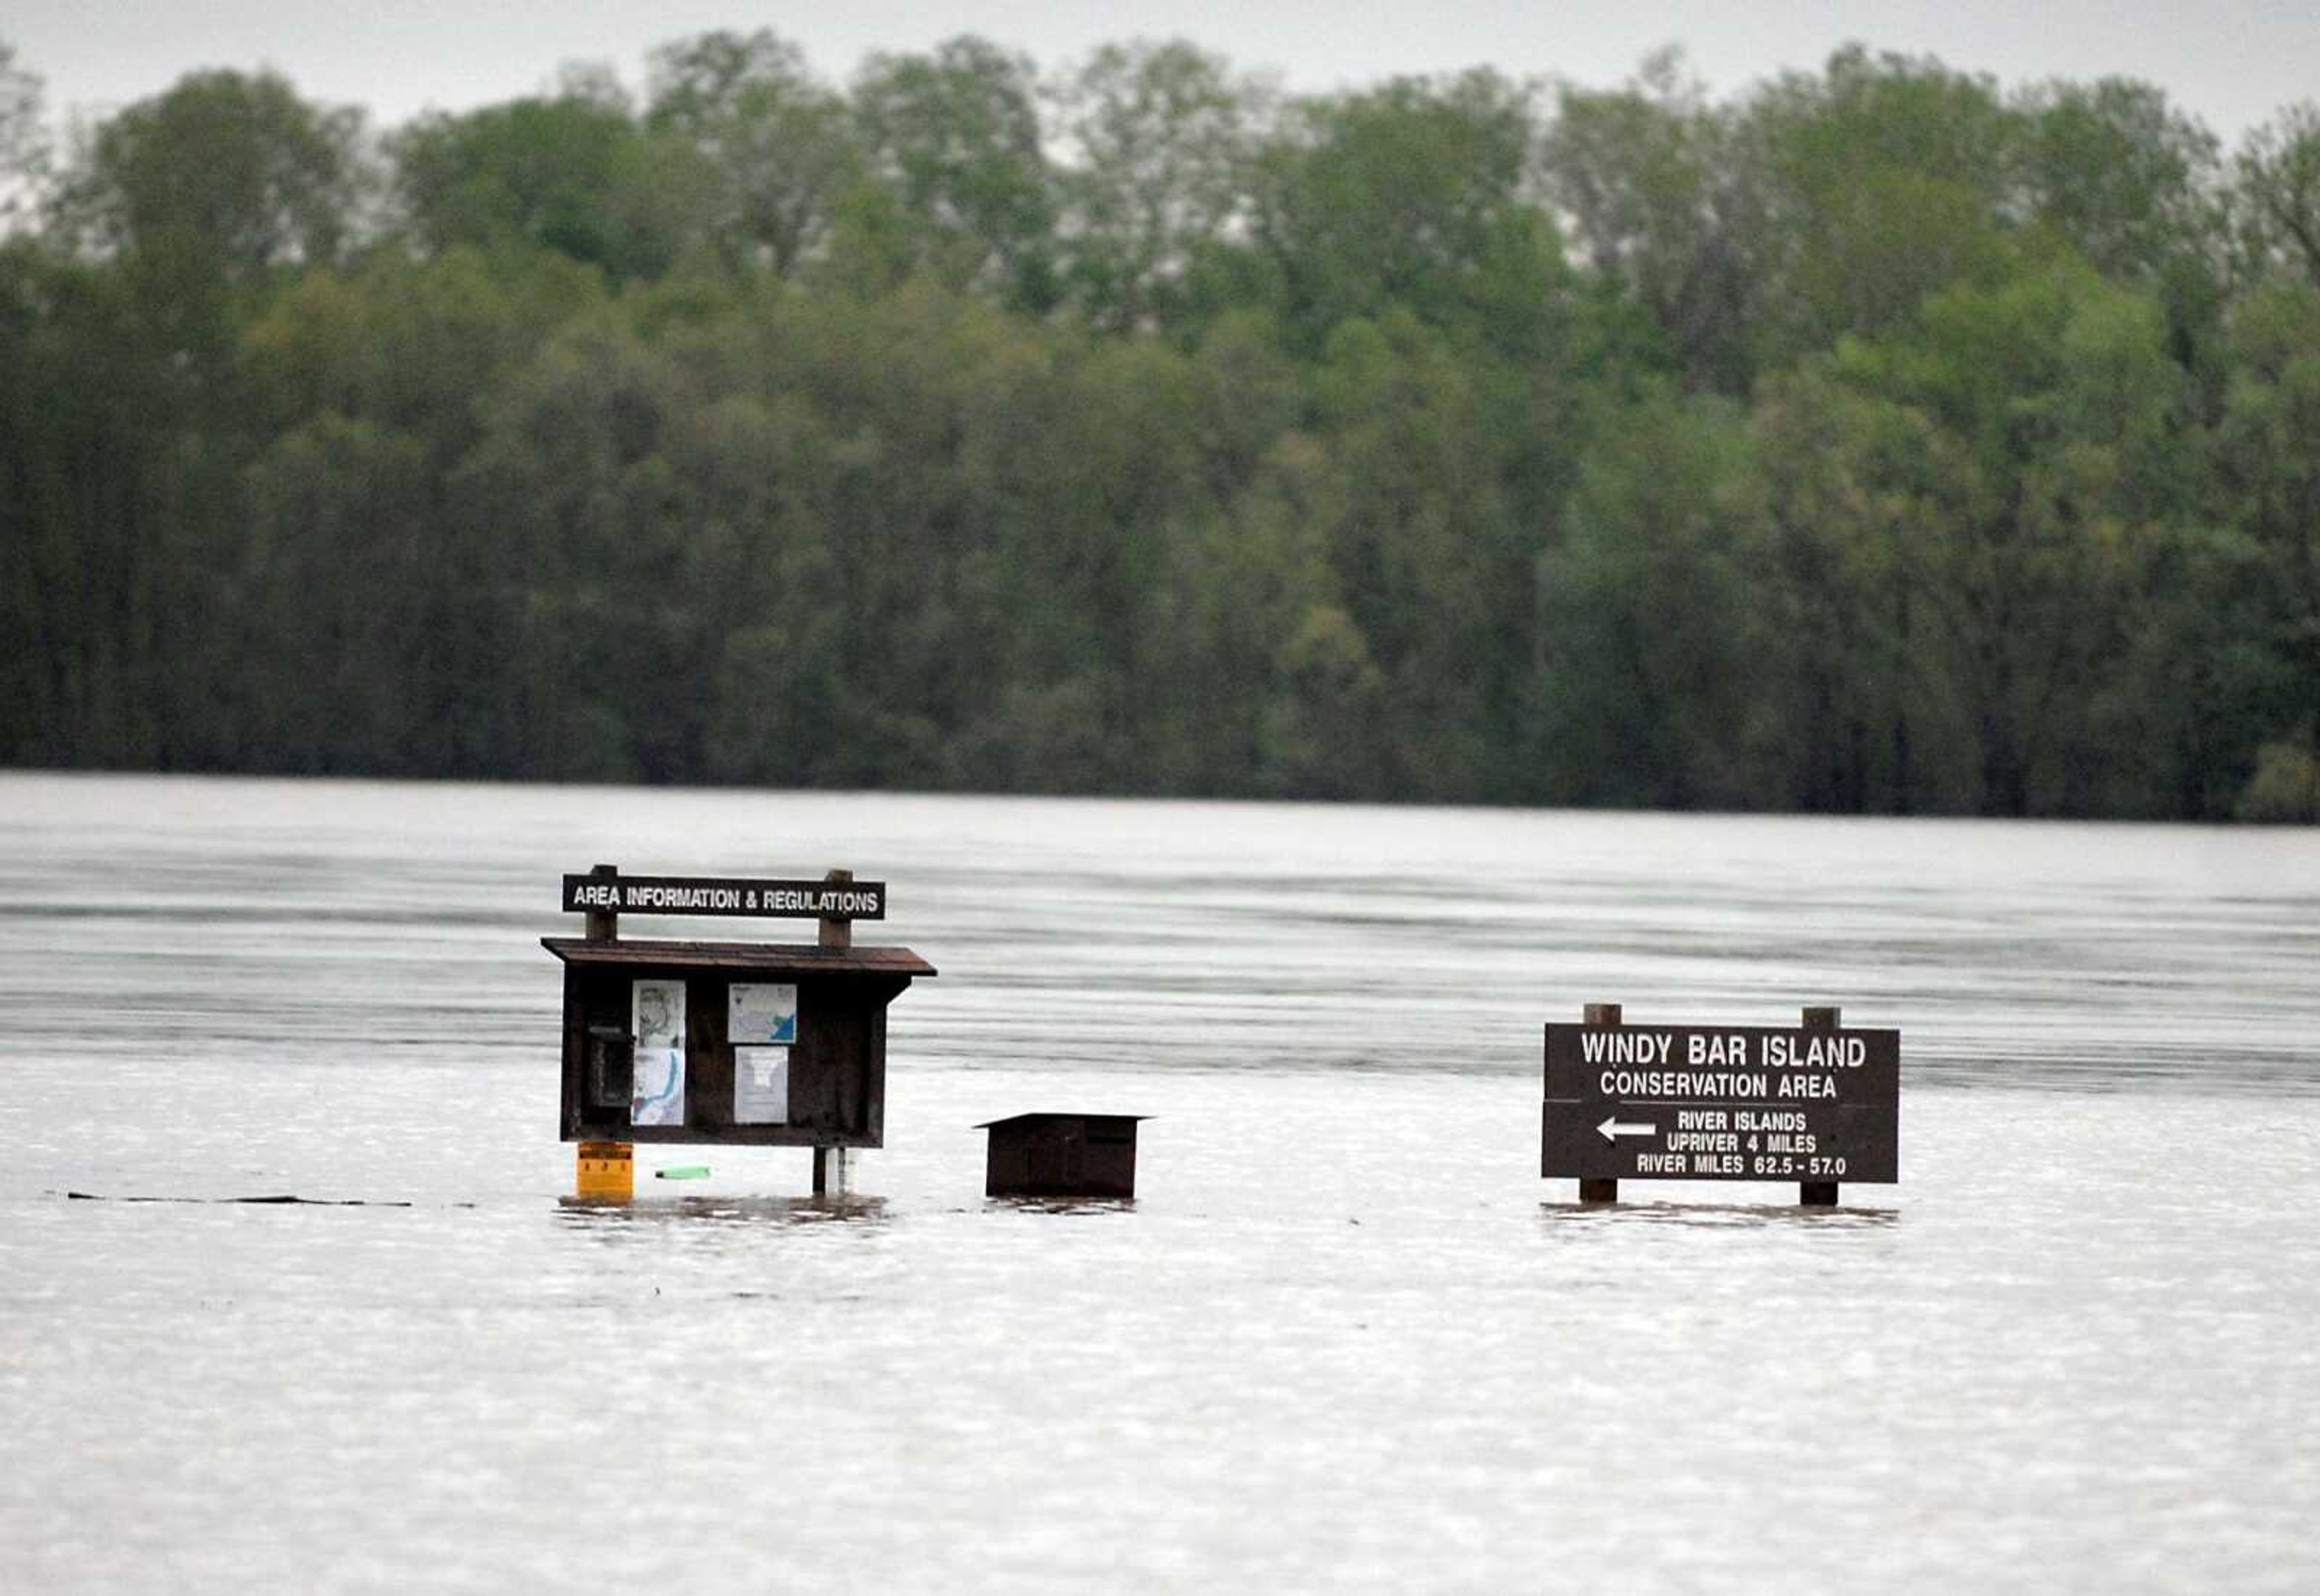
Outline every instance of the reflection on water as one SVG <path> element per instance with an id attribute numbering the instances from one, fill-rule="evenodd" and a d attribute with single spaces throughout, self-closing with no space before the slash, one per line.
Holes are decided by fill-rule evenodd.
<path id="1" fill-rule="evenodd" d="M 0 1583 L 35 1591 L 297 1591 L 620 1589 L 1517 1591 L 1563 1573 L 1628 1590 L 2307 1590 L 2320 1558 L 2320 840 L 2309 832 L 11 776 L 0 776 L 0 1061 L 13 1084 L 0 1188 Z M 664 1195 L 651 1168 L 698 1150 L 639 1148 L 634 1206 L 582 1208 L 557 1124 L 557 878 L 602 859 L 671 873 L 864 871 L 893 889 L 878 939 L 915 946 L 943 970 L 893 1006 L 886 1147 L 864 1156 L 857 1198 L 813 1200 L 802 1150 L 718 1149 L 713 1178 Z M 1806 1002 L 1904 1032 L 1903 1182 L 1804 1211 L 1793 1187 L 1628 1183 L 1609 1210 L 1536 1177 L 1541 1021 L 1618 1000 L 1634 1019 L 1783 1024 Z M 983 1121 L 1057 1103 L 1146 1115 L 1135 1203 L 1047 1205 L 983 1198 Z"/>
<path id="2" fill-rule="evenodd" d="M 1010 1197 L 985 1197 L 983 1206 L 986 1211 L 1019 1211 L 1062 1216 L 1119 1214 L 1133 1213 L 1136 1206 L 1134 1199 Z"/>
<path id="3" fill-rule="evenodd" d="M 613 1230 L 650 1224 L 787 1226 L 875 1225 L 887 1220 L 886 1200 L 881 1196 L 639 1198 L 625 1202 L 565 1197 L 557 1199 L 560 1220 L 585 1232 L 593 1226 Z"/>

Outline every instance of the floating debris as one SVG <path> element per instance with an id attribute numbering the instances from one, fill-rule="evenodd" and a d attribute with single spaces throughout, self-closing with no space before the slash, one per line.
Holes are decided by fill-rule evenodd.
<path id="1" fill-rule="evenodd" d="M 415 1205 L 408 1200 L 318 1199 L 291 1194 L 275 1194 L 212 1197 L 150 1195 L 113 1195 L 67 1190 L 63 1196 L 68 1201 L 111 1202 L 131 1203 L 189 1203 L 210 1204 L 355 1206 L 411 1208 Z"/>

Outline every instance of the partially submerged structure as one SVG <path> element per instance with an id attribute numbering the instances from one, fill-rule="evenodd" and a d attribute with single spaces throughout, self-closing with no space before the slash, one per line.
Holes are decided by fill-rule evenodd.
<path id="1" fill-rule="evenodd" d="M 1030 1112 L 987 1122 L 975 1128 L 989 1131 L 985 1196 L 1003 1197 L 1133 1199 L 1135 1193 L 1137 1124 L 1150 1116 L 1132 1115 Z"/>
<path id="2" fill-rule="evenodd" d="M 821 882 L 723 878 L 625 877 L 602 865 L 591 875 L 565 877 L 565 908 L 588 914 L 585 937 L 541 939 L 564 966 L 561 1138 L 582 1144 L 582 1169 L 608 1161 L 600 1149 L 643 1142 L 813 1147 L 816 1192 L 844 1187 L 849 1154 L 883 1146 L 887 1006 L 917 978 L 938 973 L 908 948 L 852 946 L 852 920 L 884 917 L 884 887 L 835 870 Z M 621 912 L 813 916 L 821 922 L 816 945 L 621 939 L 617 916 Z"/>

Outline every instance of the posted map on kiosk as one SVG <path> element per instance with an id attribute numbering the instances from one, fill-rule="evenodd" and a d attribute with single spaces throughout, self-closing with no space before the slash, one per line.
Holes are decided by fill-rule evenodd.
<path id="1" fill-rule="evenodd" d="M 632 1034 L 635 1038 L 630 1120 L 634 1126 L 679 1126 L 684 1123 L 686 1002 L 683 981 L 639 980 L 632 983 Z"/>
<path id="2" fill-rule="evenodd" d="M 634 1059 L 634 1086 L 630 1117 L 632 1126 L 681 1126 L 684 1121 L 685 1057 L 681 1048 L 639 1048 Z"/>
<path id="3" fill-rule="evenodd" d="M 797 987 L 791 984 L 752 984 L 737 982 L 730 987 L 728 1029 L 729 1039 L 736 1045 L 790 1046 L 797 1040 Z"/>

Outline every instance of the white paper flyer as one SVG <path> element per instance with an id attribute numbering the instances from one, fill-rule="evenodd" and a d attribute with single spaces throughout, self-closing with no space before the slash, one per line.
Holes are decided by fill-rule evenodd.
<path id="1" fill-rule="evenodd" d="M 733 1121 L 737 1124 L 787 1123 L 789 1117 L 789 1050 L 786 1047 L 743 1046 L 735 1048 Z"/>

